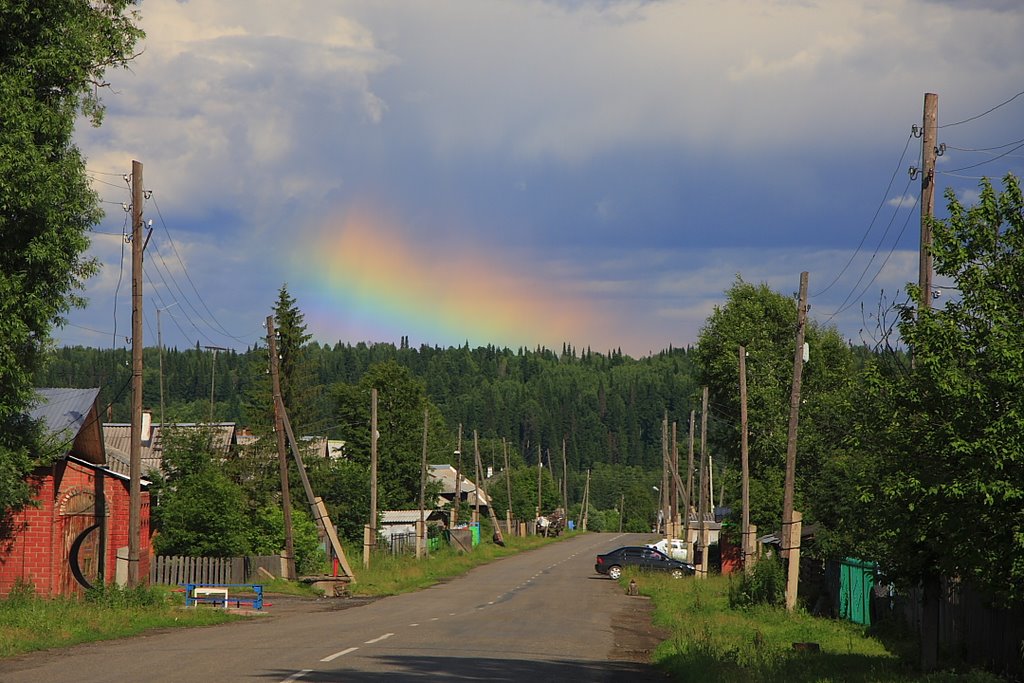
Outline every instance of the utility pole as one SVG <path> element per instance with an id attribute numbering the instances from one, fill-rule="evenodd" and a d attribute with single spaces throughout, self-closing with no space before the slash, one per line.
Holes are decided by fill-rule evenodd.
<path id="1" fill-rule="evenodd" d="M 797 439 L 804 347 L 804 340 L 807 306 L 808 272 L 801 272 L 797 316 L 797 323 L 788 432 L 783 506 L 782 539 L 788 538 L 792 518 L 795 482 L 795 467 L 797 451 Z M 784 558 L 789 558 L 788 547 L 783 547 L 781 554 Z"/>
<path id="2" fill-rule="evenodd" d="M 423 436 L 421 464 L 421 475 L 419 505 L 419 523 L 417 529 L 417 537 L 416 554 L 417 558 L 423 557 L 426 553 L 425 518 L 425 494 L 427 474 L 428 430 L 428 424 L 429 408 L 424 408 Z"/>
<path id="3" fill-rule="evenodd" d="M 504 546 L 504 539 L 494 511 L 493 501 L 487 492 L 484 481 L 485 477 L 478 479 L 477 486 L 478 520 L 479 522 L 479 506 L 480 492 L 482 491 L 485 498 L 489 516 L 493 529 L 494 536 L 493 539 L 496 544 L 500 546 Z M 479 450 L 477 430 L 474 430 L 474 450 L 477 470 L 484 474 Z"/>
<path id="4" fill-rule="evenodd" d="M 623 529 L 624 507 L 624 493 L 620 495 L 619 518 L 619 528 L 618 530 L 620 534 Z"/>
<path id="5" fill-rule="evenodd" d="M 213 355 L 211 377 L 211 388 L 210 411 L 210 416 L 209 420 L 210 424 L 213 424 L 214 412 L 214 400 L 215 378 L 215 371 L 217 355 L 219 351 L 227 351 L 228 349 L 224 347 L 214 346 L 203 346 L 204 349 L 213 351 Z"/>
<path id="6" fill-rule="evenodd" d="M 279 360 L 276 344 L 276 334 L 273 316 L 267 316 L 266 321 L 268 348 L 270 356 L 270 369 L 272 380 L 274 407 L 274 426 L 277 445 L 281 486 L 283 517 L 285 536 L 285 558 L 287 579 L 293 580 L 297 578 L 295 565 L 293 527 L 285 432 L 283 424 L 283 418 L 279 405 L 283 405 L 281 394 L 279 368 Z"/>
<path id="7" fill-rule="evenodd" d="M 679 483 L 678 462 L 679 454 L 678 449 L 677 422 L 673 420 L 672 426 L 670 473 L 670 483 L 669 487 L 670 493 L 670 516 L 672 527 L 672 533 L 671 538 L 680 538 L 679 528 L 680 524 L 679 515 Z"/>
<path id="8" fill-rule="evenodd" d="M 129 462 L 130 480 L 127 583 L 129 588 L 140 586 L 141 486 L 141 447 L 143 368 L 143 328 L 142 324 L 143 302 L 143 243 L 142 236 L 144 192 L 143 185 L 143 163 L 133 160 L 131 180 L 132 202 L 132 394 L 130 458 Z"/>
<path id="9" fill-rule="evenodd" d="M 377 388 L 371 388 L 371 462 L 370 473 L 371 479 L 370 516 L 367 530 L 364 534 L 364 567 L 369 567 L 370 556 L 376 545 L 377 535 L 377 465 L 378 417 L 377 413 L 378 393 Z"/>
<path id="10" fill-rule="evenodd" d="M 698 576 L 705 579 L 707 575 L 707 548 L 706 525 L 706 511 L 708 500 L 708 482 L 706 475 L 708 462 L 707 441 L 707 418 L 709 398 L 709 392 L 708 387 L 704 385 L 702 395 L 701 443 L 699 482 L 698 533 L 698 546 L 700 550 L 700 560 L 697 566 Z"/>
<path id="11" fill-rule="evenodd" d="M 454 453 L 457 459 L 455 472 L 456 476 L 455 489 L 452 511 L 451 524 L 453 528 L 459 523 L 459 518 L 461 505 L 462 463 L 462 455 L 461 451 L 462 445 L 462 424 L 459 422 L 458 429 L 457 445 Z"/>
<path id="12" fill-rule="evenodd" d="M 163 356 L 164 347 L 162 343 L 161 324 L 161 320 L 160 316 L 162 312 L 178 304 L 178 302 L 174 302 L 169 305 L 162 308 L 156 308 L 157 320 L 158 343 L 159 355 L 159 378 L 160 400 L 160 421 L 161 429 L 163 429 L 165 424 L 164 407 L 164 379 Z"/>
<path id="13" fill-rule="evenodd" d="M 482 467 L 479 452 L 478 439 L 477 430 L 474 429 L 474 459 L 475 477 L 474 506 L 473 523 L 477 524 L 480 529 L 480 496 L 482 477 Z"/>
<path id="14" fill-rule="evenodd" d="M 508 533 L 513 536 L 512 525 L 512 496 L 510 476 L 510 471 L 508 445 L 504 436 L 502 440 L 503 448 L 503 452 L 505 471 L 505 477 L 507 493 L 507 505 L 506 518 Z"/>
<path id="15" fill-rule="evenodd" d="M 690 542 L 690 535 L 689 531 L 690 521 L 690 511 L 693 504 L 693 498 L 692 494 L 695 451 L 694 445 L 695 437 L 695 411 L 691 409 L 689 419 L 688 458 L 686 487 L 684 493 L 684 511 L 683 515 L 684 523 L 684 531 L 688 545 Z M 688 561 L 692 561 L 692 553 L 688 557 Z"/>
<path id="16" fill-rule="evenodd" d="M 938 153 L 937 142 L 938 94 L 926 93 L 924 101 L 922 143 L 922 169 L 920 213 L 921 211 L 919 266 L 920 309 L 930 308 L 932 295 L 932 261 L 931 246 L 932 242 L 931 221 L 934 209 L 935 174 L 936 158 Z"/>
<path id="17" fill-rule="evenodd" d="M 568 475 L 567 466 L 566 443 L 566 438 L 563 437 L 562 451 L 563 467 L 563 488 L 562 492 L 563 502 L 563 509 L 567 519 L 568 517 Z"/>
<path id="18" fill-rule="evenodd" d="M 588 526 L 589 492 L 591 471 L 588 468 L 584 492 L 581 519 L 581 527 L 583 531 L 586 531 Z"/>
<path id="19" fill-rule="evenodd" d="M 542 509 L 542 471 L 543 465 L 540 445 L 538 442 L 537 451 L 538 468 L 537 491 L 537 510 L 536 517 L 539 519 Z"/>
<path id="20" fill-rule="evenodd" d="M 749 509 L 749 465 L 748 432 L 747 391 L 746 362 L 746 351 L 745 346 L 739 346 L 739 378 L 740 400 L 741 441 L 740 445 L 741 455 L 741 493 L 742 497 L 741 554 L 745 568 L 747 565 L 747 555 L 750 550 L 749 527 L 750 520 Z"/>

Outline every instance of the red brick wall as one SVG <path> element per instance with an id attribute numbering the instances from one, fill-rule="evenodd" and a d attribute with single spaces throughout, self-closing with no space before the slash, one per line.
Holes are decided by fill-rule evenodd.
<path id="1" fill-rule="evenodd" d="M 48 468 L 38 471 L 33 479 L 36 489 L 34 498 L 38 506 L 29 506 L 13 516 L 10 537 L 0 541 L 0 597 L 7 595 L 18 581 L 33 585 L 37 594 L 51 596 L 69 592 L 61 587 L 61 577 L 67 575 L 63 535 L 70 518 L 61 515 L 61 506 L 77 492 L 94 491 L 97 476 L 103 476 L 107 534 L 104 556 L 105 581 L 112 584 L 115 580 L 117 549 L 128 545 L 129 486 L 128 482 L 74 462 L 61 461 Z M 149 544 L 149 494 L 143 490 L 142 501 L 140 559 L 140 578 L 148 578 L 150 549 Z"/>

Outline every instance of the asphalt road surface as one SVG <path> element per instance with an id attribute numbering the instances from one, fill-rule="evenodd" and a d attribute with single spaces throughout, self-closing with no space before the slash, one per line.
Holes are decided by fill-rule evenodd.
<path id="1" fill-rule="evenodd" d="M 78 646 L 0 660 L 0 683 L 179 681 L 462 681 L 650 681 L 658 675 L 646 662 L 660 635 L 650 627 L 650 601 L 625 595 L 617 583 L 593 573 L 594 555 L 622 545 L 644 541 L 651 535 L 591 534 L 561 541 L 482 566 L 461 577 L 418 592 L 362 603 L 343 599 L 301 600 L 271 598 L 267 614 L 242 622 L 213 627 L 165 630 L 127 639 Z"/>

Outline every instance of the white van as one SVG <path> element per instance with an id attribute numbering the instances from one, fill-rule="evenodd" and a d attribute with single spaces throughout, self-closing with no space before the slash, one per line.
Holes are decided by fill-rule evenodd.
<path id="1" fill-rule="evenodd" d="M 680 539 L 671 539 L 671 546 L 667 543 L 667 539 L 662 538 L 660 541 L 652 544 L 647 544 L 647 547 L 653 548 L 658 550 L 672 558 L 684 562 L 688 561 L 686 544 L 684 540 Z"/>

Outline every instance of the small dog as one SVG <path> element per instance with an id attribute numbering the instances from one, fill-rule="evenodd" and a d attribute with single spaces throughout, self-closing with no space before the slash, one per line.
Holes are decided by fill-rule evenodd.
<path id="1" fill-rule="evenodd" d="M 629 583 L 627 591 L 627 595 L 632 596 L 638 596 L 638 586 L 635 579 L 631 579 L 630 583 Z"/>

